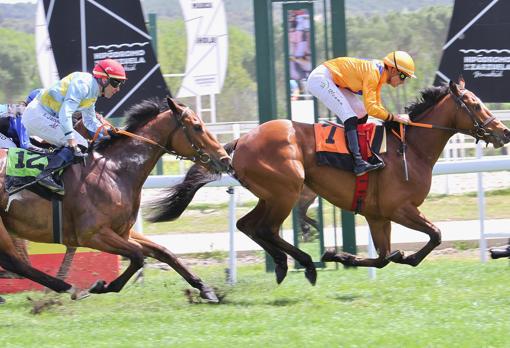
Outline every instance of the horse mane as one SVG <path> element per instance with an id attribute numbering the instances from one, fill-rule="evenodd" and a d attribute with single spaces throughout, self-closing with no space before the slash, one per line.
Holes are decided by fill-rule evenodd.
<path id="1" fill-rule="evenodd" d="M 137 130 L 142 127 L 161 113 L 168 110 L 168 106 L 165 107 L 166 104 L 161 103 L 161 101 L 157 99 L 148 99 L 132 106 L 125 112 L 124 117 L 126 120 L 123 129 L 133 133 Z M 97 141 L 93 144 L 93 150 L 99 151 L 107 147 L 122 137 L 123 136 L 115 136 L 111 138 Z"/>
<path id="2" fill-rule="evenodd" d="M 449 85 L 443 85 L 441 86 L 430 87 L 420 91 L 420 95 L 415 102 L 411 103 L 409 106 L 405 107 L 405 110 L 409 115 L 412 121 L 414 117 L 422 114 L 430 108 L 437 104 L 440 100 L 446 96 L 449 91 Z"/>

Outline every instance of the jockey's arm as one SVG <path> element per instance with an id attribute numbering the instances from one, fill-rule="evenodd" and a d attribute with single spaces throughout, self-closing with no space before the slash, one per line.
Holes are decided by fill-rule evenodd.
<path id="1" fill-rule="evenodd" d="M 378 77 L 377 79 L 371 76 L 363 80 L 363 95 L 364 103 L 367 113 L 371 116 L 380 119 L 384 121 L 388 120 L 389 113 L 378 101 L 377 91 L 378 87 Z"/>
<path id="2" fill-rule="evenodd" d="M 89 108 L 82 110 L 82 115 L 83 123 L 88 132 L 91 137 L 96 133 L 97 129 L 101 126 L 101 122 L 98 119 L 96 115 L 95 107 L 94 105 Z M 103 136 L 103 134 L 99 134 L 99 137 Z"/>

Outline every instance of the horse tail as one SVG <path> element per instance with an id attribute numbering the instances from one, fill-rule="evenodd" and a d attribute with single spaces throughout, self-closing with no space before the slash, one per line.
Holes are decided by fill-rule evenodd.
<path id="1" fill-rule="evenodd" d="M 147 218 L 148 221 L 155 222 L 172 221 L 180 217 L 191 202 L 196 192 L 202 187 L 208 183 L 219 179 L 221 175 L 212 173 L 202 166 L 198 164 L 194 164 L 187 172 L 183 181 L 175 186 L 165 189 L 161 195 L 150 201 L 146 205 L 149 211 Z M 234 151 L 237 144 L 237 139 L 223 146 L 229 155 Z"/>

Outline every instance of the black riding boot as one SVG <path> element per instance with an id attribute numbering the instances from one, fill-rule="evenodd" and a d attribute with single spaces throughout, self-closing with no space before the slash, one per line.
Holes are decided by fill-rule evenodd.
<path id="1" fill-rule="evenodd" d="M 64 187 L 56 182 L 54 178 L 55 173 L 54 172 L 62 167 L 73 159 L 73 150 L 67 147 L 63 147 L 56 155 L 51 158 L 48 164 L 40 174 L 35 178 L 38 180 L 39 184 L 60 195 L 64 195 Z"/>
<path id="2" fill-rule="evenodd" d="M 372 164 L 367 162 L 363 159 L 361 155 L 360 150 L 358 139 L 357 127 L 357 120 L 354 116 L 344 122 L 346 136 L 348 148 L 352 155 L 354 160 L 354 172 L 356 176 L 361 176 L 368 172 L 384 167 L 384 163 Z M 355 125 L 354 127 L 350 127 L 350 119 L 354 119 Z"/>

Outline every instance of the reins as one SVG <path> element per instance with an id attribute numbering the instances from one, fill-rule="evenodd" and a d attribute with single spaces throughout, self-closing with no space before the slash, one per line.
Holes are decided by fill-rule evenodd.
<path id="1" fill-rule="evenodd" d="M 186 126 L 181 121 L 185 114 L 191 108 L 187 107 L 181 112 L 181 117 L 179 118 L 174 114 L 177 125 L 170 134 L 169 138 L 172 138 L 175 132 L 180 128 L 182 129 L 187 139 L 191 146 L 197 153 L 199 157 L 188 157 L 179 155 L 175 151 L 160 144 L 153 140 L 147 138 L 116 127 L 104 119 L 101 120 L 101 126 L 99 126 L 91 140 L 92 143 L 96 141 L 103 130 L 111 130 L 115 134 L 124 135 L 150 144 L 156 146 L 161 149 L 166 153 L 173 155 L 178 159 L 190 160 L 194 162 L 198 159 L 201 162 L 205 164 L 211 161 L 210 156 L 194 143 L 188 133 Z"/>
<path id="2" fill-rule="evenodd" d="M 467 90 L 462 91 L 459 96 L 455 95 L 450 89 L 449 93 L 454 99 L 458 107 L 459 107 L 466 111 L 473 123 L 474 128 L 469 130 L 457 128 L 448 127 L 437 125 L 425 123 L 415 122 L 409 122 L 408 126 L 418 127 L 432 129 L 437 129 L 449 131 L 455 133 L 459 133 L 472 136 L 476 139 L 476 143 L 482 139 L 489 134 L 485 129 L 486 126 L 492 122 L 496 117 L 493 115 L 480 125 L 480 123 L 472 111 L 462 100 Z M 401 134 L 397 136 L 401 139 Z M 397 132 L 392 132 L 395 134 Z"/>

